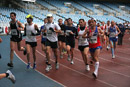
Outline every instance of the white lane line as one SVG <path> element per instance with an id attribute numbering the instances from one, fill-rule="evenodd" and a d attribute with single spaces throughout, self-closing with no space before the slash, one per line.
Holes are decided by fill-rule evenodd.
<path id="1" fill-rule="evenodd" d="M 99 57 L 100 59 L 111 62 L 122 66 L 130 67 L 129 65 L 119 63 L 109 60 L 105 59 L 101 57 Z M 81 52 L 79 50 L 75 48 L 75 50 Z"/>
<path id="2" fill-rule="evenodd" d="M 87 75 L 76 70 L 70 68 L 60 63 L 60 65 L 68 69 L 80 74 L 90 78 L 92 79 L 93 77 Z M 97 79 L 97 81 L 98 81 L 105 84 L 110 86 L 113 87 L 118 87 L 116 86 L 111 84 L 101 80 Z M 39 54 L 45 57 L 45 55 L 40 52 L 37 50 L 36 50 Z M 51 61 L 55 62 L 55 61 L 51 59 Z"/>
<path id="3" fill-rule="evenodd" d="M 130 76 L 125 74 L 120 73 L 115 71 L 104 68 L 100 66 L 99 68 L 103 69 L 107 71 L 115 73 L 126 77 L 130 78 Z M 84 62 L 76 57 L 73 58 L 79 61 Z"/>
<path id="4" fill-rule="evenodd" d="M 49 79 L 60 85 L 64 87 L 68 87 L 64 85 L 53 79 L 40 72 L 38 70 L 34 70 L 36 71 L 40 74 Z M 17 54 L 14 50 L 15 55 L 24 63 L 27 65 L 27 63 L 22 60 Z"/>

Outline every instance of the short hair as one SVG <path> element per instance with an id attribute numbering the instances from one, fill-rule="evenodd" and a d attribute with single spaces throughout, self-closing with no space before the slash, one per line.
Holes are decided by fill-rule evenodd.
<path id="1" fill-rule="evenodd" d="M 63 19 L 59 18 L 58 21 Z"/>
<path id="2" fill-rule="evenodd" d="M 69 20 L 73 21 L 72 20 L 71 18 L 68 18 L 67 21 Z"/>
<path id="3" fill-rule="evenodd" d="M 16 13 L 15 12 L 11 12 L 10 15 L 13 14 L 15 17 L 16 15 Z"/>
<path id="4" fill-rule="evenodd" d="M 80 22 L 82 20 L 84 22 L 86 21 L 83 19 L 79 19 Z"/>

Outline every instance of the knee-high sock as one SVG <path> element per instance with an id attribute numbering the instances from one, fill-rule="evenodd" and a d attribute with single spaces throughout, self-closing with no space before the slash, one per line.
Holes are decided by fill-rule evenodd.
<path id="1" fill-rule="evenodd" d="M 97 74 L 98 74 L 99 62 L 95 62 L 95 69 L 94 73 Z"/>

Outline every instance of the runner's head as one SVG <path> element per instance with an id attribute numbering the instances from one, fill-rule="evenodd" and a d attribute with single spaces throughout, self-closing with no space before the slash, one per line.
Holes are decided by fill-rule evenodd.
<path id="1" fill-rule="evenodd" d="M 66 25 L 68 25 L 67 18 L 64 22 L 64 25 L 68 26 Z"/>
<path id="2" fill-rule="evenodd" d="M 73 23 L 72 19 L 70 18 L 68 18 L 67 23 L 68 21 L 68 25 L 72 25 Z"/>
<path id="3" fill-rule="evenodd" d="M 113 21 L 111 21 L 111 26 L 114 26 L 115 24 L 115 22 Z"/>
<path id="4" fill-rule="evenodd" d="M 110 25 L 110 21 L 108 19 L 107 24 L 108 25 Z"/>
<path id="5" fill-rule="evenodd" d="M 58 20 L 59 25 L 62 25 L 63 21 L 61 18 L 59 19 Z"/>
<path id="6" fill-rule="evenodd" d="M 106 22 L 102 21 L 102 25 L 106 24 L 104 23 Z"/>
<path id="7" fill-rule="evenodd" d="M 47 18 L 44 18 L 44 23 L 45 25 L 48 21 Z"/>
<path id="8" fill-rule="evenodd" d="M 47 17 L 48 23 L 52 23 L 53 22 L 53 18 L 52 14 L 47 14 Z"/>
<path id="9" fill-rule="evenodd" d="M 29 15 L 26 16 L 27 21 L 28 23 L 32 23 L 33 19 L 33 16 L 29 14 Z"/>
<path id="10" fill-rule="evenodd" d="M 91 23 L 90 25 L 91 21 L 92 20 L 88 20 L 88 26 L 91 26 Z"/>
<path id="11" fill-rule="evenodd" d="M 16 13 L 15 12 L 11 12 L 10 15 L 11 20 L 15 20 L 16 18 Z"/>
<path id="12" fill-rule="evenodd" d="M 85 23 L 84 19 L 79 19 L 79 23 L 80 27 L 85 27 Z"/>
<path id="13" fill-rule="evenodd" d="M 100 23 L 97 23 L 97 27 L 100 27 Z"/>
<path id="14" fill-rule="evenodd" d="M 92 18 L 90 23 L 91 27 L 95 27 L 96 25 L 96 19 Z"/>

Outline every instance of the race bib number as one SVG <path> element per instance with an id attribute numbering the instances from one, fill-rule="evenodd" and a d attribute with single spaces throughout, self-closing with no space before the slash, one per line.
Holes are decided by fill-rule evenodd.
<path id="1" fill-rule="evenodd" d="M 97 36 L 92 36 L 90 39 L 90 43 L 97 43 Z"/>
<path id="2" fill-rule="evenodd" d="M 59 35 L 64 35 L 64 31 L 62 29 L 61 32 Z"/>
<path id="3" fill-rule="evenodd" d="M 110 37 L 115 37 L 115 32 L 111 32 L 113 33 L 110 33 Z"/>
<path id="4" fill-rule="evenodd" d="M 86 42 L 86 38 L 82 38 L 82 36 L 79 36 L 79 41 L 81 44 L 85 44 Z"/>
<path id="5" fill-rule="evenodd" d="M 42 37 L 42 38 L 46 38 L 47 37 L 45 32 L 44 34 L 43 32 Z"/>
<path id="6" fill-rule="evenodd" d="M 16 29 L 12 29 L 11 31 L 11 35 L 18 35 L 17 30 Z"/>
<path id="7" fill-rule="evenodd" d="M 71 31 L 72 30 L 66 30 L 66 35 L 69 36 Z"/>
<path id="8" fill-rule="evenodd" d="M 52 31 L 50 30 L 47 31 L 47 36 L 51 36 L 52 35 Z"/>

